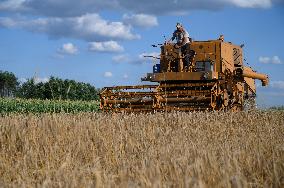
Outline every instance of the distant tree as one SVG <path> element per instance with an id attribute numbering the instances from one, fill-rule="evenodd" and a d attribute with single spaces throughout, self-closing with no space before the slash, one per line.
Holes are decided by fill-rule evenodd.
<path id="1" fill-rule="evenodd" d="M 22 98 L 30 98 L 45 99 L 68 100 L 86 100 L 84 101 L 93 100 L 97 100 L 99 99 L 98 94 L 98 90 L 93 86 L 89 84 L 84 83 L 66 79 L 66 80 L 61 79 L 54 77 L 50 77 L 49 81 L 45 83 L 39 82 L 41 83 L 35 83 L 33 79 L 29 79 L 27 82 L 23 83 L 19 90 L 18 91 L 18 96 Z"/>
<path id="2" fill-rule="evenodd" d="M 16 76 L 13 73 L 5 71 L 0 71 L 0 96 L 3 97 L 14 97 L 17 89 L 19 85 L 19 81 L 18 83 Z"/>
<path id="3" fill-rule="evenodd" d="M 40 99 L 44 98 L 43 93 L 44 95 L 44 88 L 43 83 L 35 83 L 34 79 L 28 79 L 27 81 L 22 84 L 19 88 L 17 92 L 17 97 L 30 99 L 32 98 L 36 98 Z"/>
<path id="4" fill-rule="evenodd" d="M 275 110 L 284 110 L 284 106 L 273 106 L 268 109 Z"/>

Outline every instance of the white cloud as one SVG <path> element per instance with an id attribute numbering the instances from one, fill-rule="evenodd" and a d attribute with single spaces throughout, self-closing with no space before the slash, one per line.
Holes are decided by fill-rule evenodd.
<path id="1" fill-rule="evenodd" d="M 84 0 L 80 1 L 74 0 L 0 0 L 0 11 L 6 17 L 0 17 L 0 27 L 11 28 L 11 29 L 18 28 L 32 32 L 45 34 L 53 39 L 64 38 L 72 38 L 84 40 L 90 42 L 94 41 L 98 42 L 114 40 L 131 40 L 141 38 L 140 35 L 133 33 L 133 27 L 152 27 L 158 25 L 157 15 L 179 15 L 186 14 L 193 10 L 219 10 L 231 6 L 245 8 L 267 8 L 282 1 L 283 0 L 193 0 L 145 0 L 141 1 L 125 0 L 109 0 L 105 1 L 97 0 Z M 96 13 L 103 10 L 112 11 L 125 12 L 129 13 L 123 16 L 122 20 L 106 20 Z"/>
<path id="2" fill-rule="evenodd" d="M 112 72 L 107 71 L 107 72 L 104 73 L 104 77 L 109 78 L 113 76 Z"/>
<path id="3" fill-rule="evenodd" d="M 226 0 L 229 2 L 233 2 L 231 3 L 239 7 L 248 8 L 268 8 L 272 6 L 272 1 L 270 0 Z"/>
<path id="4" fill-rule="evenodd" d="M 264 57 L 260 56 L 258 59 L 259 62 L 265 64 L 282 64 L 282 63 L 279 57 L 278 56 L 268 57 Z"/>
<path id="5" fill-rule="evenodd" d="M 136 64 L 140 64 L 147 63 L 155 61 L 157 61 L 156 57 L 157 58 L 159 58 L 160 54 L 161 53 L 155 52 L 152 52 L 148 53 L 143 53 L 138 55 L 138 57 L 136 57 L 129 61 L 129 63 Z"/>
<path id="6" fill-rule="evenodd" d="M 270 62 L 270 57 L 264 57 L 260 56 L 259 58 L 259 62 L 265 64 L 271 63 Z"/>
<path id="7" fill-rule="evenodd" d="M 272 59 L 272 63 L 275 64 L 282 64 L 282 63 L 279 57 L 277 56 L 273 56 Z"/>
<path id="8" fill-rule="evenodd" d="M 278 89 L 284 89 L 284 81 L 271 81 L 270 86 L 271 88 Z"/>
<path id="9" fill-rule="evenodd" d="M 112 60 L 115 62 L 119 63 L 124 62 L 132 64 L 141 64 L 156 61 L 160 61 L 156 59 L 160 57 L 160 53 L 156 52 L 151 52 L 149 53 L 142 53 L 136 56 L 130 56 L 127 54 L 121 54 L 113 57 Z M 153 58 L 154 57 L 156 58 Z"/>
<path id="10" fill-rule="evenodd" d="M 137 14 L 129 15 L 125 14 L 124 13 L 123 18 L 124 23 L 139 27 L 150 28 L 148 27 L 158 26 L 158 20 L 156 16 L 144 14 Z"/>
<path id="11" fill-rule="evenodd" d="M 89 51 L 98 52 L 108 52 L 112 53 L 125 51 L 124 50 L 124 48 L 115 41 L 107 41 L 105 42 L 90 42 L 89 45 Z"/>
<path id="12" fill-rule="evenodd" d="M 34 14 L 50 16 L 55 17 L 59 16 L 68 17 L 78 16 L 82 15 L 86 13 L 91 13 L 98 12 L 104 10 L 116 10 L 120 9 L 120 8 L 119 4 L 118 6 L 119 0 L 104 0 L 106 1 L 98 0 L 80 0 L 82 1 L 74 0 L 26 0 L 23 4 L 23 6 L 27 8 Z"/>
<path id="13" fill-rule="evenodd" d="M 57 51 L 58 52 L 50 56 L 51 57 L 57 59 L 64 59 L 65 57 L 65 55 Z"/>
<path id="14" fill-rule="evenodd" d="M 260 56 L 259 58 L 259 62 L 265 64 L 282 64 L 282 63 L 279 57 L 277 56 L 270 57 L 266 57 Z"/>
<path id="15" fill-rule="evenodd" d="M 125 62 L 129 62 L 129 56 L 125 54 L 121 54 L 116 56 L 115 56 L 111 59 L 115 62 L 118 63 Z"/>
<path id="16" fill-rule="evenodd" d="M 157 15 L 164 14 L 181 14 L 187 13 L 192 10 L 219 10 L 226 7 L 231 6 L 245 8 L 268 8 L 277 3 L 281 2 L 281 0 L 210 0 L 145 0 L 141 1 L 127 0 L 108 0 L 104 1 L 100 0 L 83 0 L 79 1 L 75 0 L 2 0 L 0 3 L 0 10 L 5 11 L 12 11 L 16 10 L 35 15 L 41 15 L 53 17 L 69 17 L 80 16 L 86 13 L 86 12 L 91 13 L 106 10 L 122 11 L 126 11 L 131 12 L 137 14 L 142 14 L 140 13 Z"/>
<path id="17" fill-rule="evenodd" d="M 124 74 L 123 77 L 124 79 L 128 79 L 130 77 L 126 74 Z"/>
<path id="18" fill-rule="evenodd" d="M 72 55 L 77 54 L 78 50 L 78 49 L 74 44 L 70 43 L 65 43 L 67 44 L 63 44 L 61 48 L 58 50 L 58 53 L 63 54 L 67 54 Z"/>
<path id="19" fill-rule="evenodd" d="M 19 26 L 21 24 L 22 24 L 24 23 L 20 23 L 19 19 L 18 21 L 17 21 L 11 18 L 5 17 L 0 17 L 0 27 L 11 28 L 15 28 Z"/>
<path id="20" fill-rule="evenodd" d="M 0 10 L 6 10 L 11 11 L 24 10 L 23 3 L 26 1 L 24 0 L 5 0 L 7 1 L 3 0 L 5 1 L 0 2 Z"/>
<path id="21" fill-rule="evenodd" d="M 77 17 L 60 18 L 60 17 L 41 18 L 29 19 L 23 17 L 21 18 L 16 18 L 0 17 L 0 27 L 13 28 L 19 28 L 27 30 L 32 32 L 41 33 L 47 34 L 50 38 L 71 38 L 82 39 L 88 41 L 103 41 L 111 39 L 118 40 L 126 40 L 139 39 L 140 36 L 132 33 L 132 27 L 121 22 L 111 22 L 103 19 L 97 14 L 87 14 Z"/>
<path id="22" fill-rule="evenodd" d="M 119 5 L 125 9 L 135 13 L 144 13 L 156 15 L 165 14 L 173 14 L 180 15 L 188 13 L 193 10 L 219 10 L 231 6 L 245 8 L 267 8 L 271 7 L 273 0 L 213 0 L 215 1 L 209 0 L 154 0 L 156 1 L 150 0 L 139 1 L 127 0 L 120 0 Z"/>

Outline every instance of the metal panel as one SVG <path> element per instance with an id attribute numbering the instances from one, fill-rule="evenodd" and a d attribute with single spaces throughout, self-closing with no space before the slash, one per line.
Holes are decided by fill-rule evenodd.
<path id="1" fill-rule="evenodd" d="M 218 73 L 214 72 L 167 72 L 163 73 L 156 73 L 152 74 L 151 79 L 152 82 L 171 81 L 176 80 L 176 81 L 178 80 L 183 81 L 181 80 L 194 81 L 207 80 L 218 79 Z"/>
<path id="2" fill-rule="evenodd" d="M 230 70 L 228 71 L 232 72 L 234 71 L 234 64 L 233 55 L 232 48 L 233 50 L 232 44 L 224 42 L 222 43 L 221 44 L 221 53 L 222 61 L 221 59 L 222 63 L 222 71 L 224 74 L 226 70 Z"/>

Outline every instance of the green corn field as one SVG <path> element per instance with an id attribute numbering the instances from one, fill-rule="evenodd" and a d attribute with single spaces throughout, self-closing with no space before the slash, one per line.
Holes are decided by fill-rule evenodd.
<path id="1" fill-rule="evenodd" d="M 14 99 L 0 98 L 0 114 L 19 113 L 60 113 L 62 112 L 67 113 L 88 112 L 97 112 L 99 109 L 99 102 L 97 101 L 76 101 L 48 100 L 26 99 Z"/>

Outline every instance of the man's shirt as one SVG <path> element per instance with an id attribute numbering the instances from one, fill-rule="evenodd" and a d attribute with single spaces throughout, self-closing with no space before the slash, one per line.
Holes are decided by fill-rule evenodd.
<path id="1" fill-rule="evenodd" d="M 182 44 L 182 45 L 186 44 L 190 42 L 189 39 L 189 34 L 184 28 L 183 31 L 175 30 L 175 32 L 173 34 L 172 40 L 175 40 L 176 39 L 177 44 Z"/>

